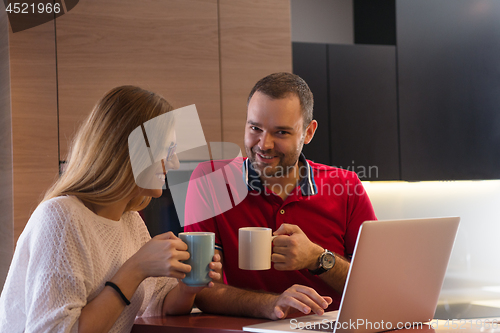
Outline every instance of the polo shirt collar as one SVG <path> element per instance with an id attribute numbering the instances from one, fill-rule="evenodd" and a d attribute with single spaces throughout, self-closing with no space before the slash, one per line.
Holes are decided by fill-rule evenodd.
<path id="1" fill-rule="evenodd" d="M 310 166 L 303 153 L 302 152 L 298 159 L 306 169 L 307 173 L 301 179 L 298 185 L 300 188 L 303 196 L 309 196 L 317 194 L 317 187 L 314 178 L 312 167 Z M 244 180 L 248 187 L 249 191 L 255 190 L 256 191 L 262 191 L 262 193 L 266 193 L 263 185 L 257 173 L 250 162 L 251 161 L 247 158 L 243 164 L 243 174 Z"/>

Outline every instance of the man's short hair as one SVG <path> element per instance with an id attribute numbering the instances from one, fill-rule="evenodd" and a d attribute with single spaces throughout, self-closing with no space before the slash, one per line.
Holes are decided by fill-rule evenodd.
<path id="1" fill-rule="evenodd" d="M 247 107 L 255 92 L 260 92 L 274 99 L 279 99 L 284 98 L 289 94 L 294 94 L 299 98 L 304 124 L 304 128 L 305 130 L 313 119 L 313 108 L 314 102 L 312 93 L 306 82 L 299 76 L 291 73 L 283 72 L 274 73 L 267 76 L 258 81 L 250 92 L 247 102 Z"/>

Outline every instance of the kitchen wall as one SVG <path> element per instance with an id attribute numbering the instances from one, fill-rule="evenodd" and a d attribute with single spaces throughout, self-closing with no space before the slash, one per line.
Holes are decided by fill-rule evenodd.
<path id="1" fill-rule="evenodd" d="M 461 216 L 461 221 L 459 230 L 446 275 L 444 286 L 439 301 L 464 302 L 500 298 L 500 267 L 496 264 L 500 248 L 498 237 L 500 233 L 500 212 L 498 208 L 500 201 L 500 180 L 485 181 L 420 182 L 368 182 L 364 183 L 373 205 L 378 219 L 393 219 L 416 218 L 450 216 Z"/>

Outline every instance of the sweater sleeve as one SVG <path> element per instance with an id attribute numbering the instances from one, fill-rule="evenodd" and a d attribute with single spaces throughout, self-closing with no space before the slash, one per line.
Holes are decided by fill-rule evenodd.
<path id="1" fill-rule="evenodd" d="M 136 317 L 141 317 L 162 316 L 163 303 L 166 296 L 178 283 L 175 278 L 165 277 L 148 277 L 141 284 L 144 288 L 144 301 Z M 147 243 L 151 238 L 148 229 L 137 213 L 135 219 L 139 219 L 136 225 L 138 235 L 140 236 L 141 246 Z"/>
<path id="2" fill-rule="evenodd" d="M 72 217 L 71 211 L 57 202 L 49 202 L 39 206 L 29 221 L 29 232 L 19 245 L 26 254 L 26 262 L 18 264 L 26 266 L 26 274 L 25 293 L 21 297 L 25 296 L 26 323 L 25 332 L 77 332 L 79 316 L 82 308 L 87 304 L 87 288 L 84 276 L 89 267 L 89 257 L 79 225 Z"/>
<path id="3" fill-rule="evenodd" d="M 143 305 L 137 315 L 139 317 L 163 316 L 162 310 L 164 300 L 167 294 L 178 284 L 176 279 L 167 277 L 151 277 L 146 279 L 141 283 L 144 285 L 145 293 L 145 300 Z"/>

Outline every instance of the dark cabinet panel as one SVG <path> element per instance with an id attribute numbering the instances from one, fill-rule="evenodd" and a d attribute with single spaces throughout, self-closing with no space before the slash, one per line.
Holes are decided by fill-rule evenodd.
<path id="1" fill-rule="evenodd" d="M 354 28 L 354 40 L 355 44 L 369 44 L 392 45 L 396 45 L 396 19 L 395 0 L 379 0 L 375 1 L 371 0 L 353 0 Z"/>
<path id="2" fill-rule="evenodd" d="M 357 172 L 361 180 L 400 180 L 399 163 L 398 128 L 396 74 L 396 52 L 394 46 L 367 45 L 328 45 L 329 65 L 330 125 L 332 149 L 332 164 L 344 168 L 348 168 Z"/>
<path id="3" fill-rule="evenodd" d="M 330 120 L 329 116 L 328 93 L 327 54 L 327 44 L 303 43 L 294 42 L 292 45 L 293 59 L 293 72 L 303 78 L 308 84 L 314 96 L 314 117 L 318 122 L 319 125 L 314 137 L 310 144 L 304 146 L 303 152 L 307 158 L 316 162 L 331 165 L 330 133 L 329 128 Z"/>
<path id="4" fill-rule="evenodd" d="M 490 179 L 500 179 L 500 0 L 487 0 L 397 0 L 397 31 L 401 146 L 402 176 L 403 180 Z"/>
<path id="5" fill-rule="evenodd" d="M 297 43 L 293 44 L 294 70 L 308 82 L 316 97 L 316 118 L 321 122 L 317 135 L 310 146 L 305 148 L 306 155 L 320 162 L 354 170 L 365 180 L 443 180 L 500 179 L 500 37 L 500 0 L 396 0 L 397 34 L 397 46 L 365 45 L 328 45 Z M 368 6 L 372 4 L 363 0 L 355 3 Z M 330 151 L 327 159 L 326 148 Z"/>

